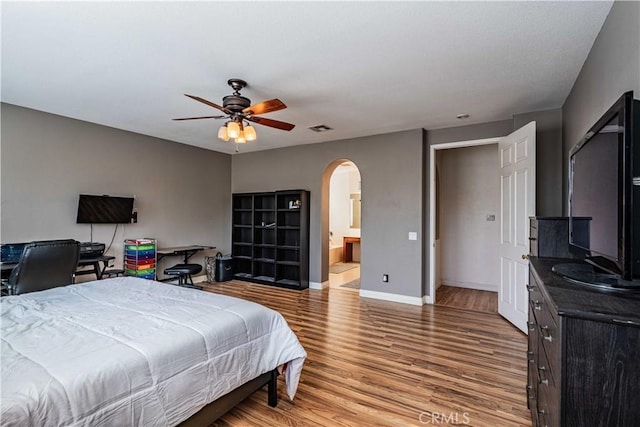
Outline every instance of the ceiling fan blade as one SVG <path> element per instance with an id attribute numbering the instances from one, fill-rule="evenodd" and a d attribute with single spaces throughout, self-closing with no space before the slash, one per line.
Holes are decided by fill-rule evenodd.
<path id="1" fill-rule="evenodd" d="M 266 126 L 276 128 L 282 130 L 289 131 L 293 129 L 295 125 L 288 123 L 271 119 L 264 118 L 260 117 L 253 116 L 251 117 L 247 117 L 246 119 L 253 122 Z"/>
<path id="2" fill-rule="evenodd" d="M 200 97 L 187 94 L 184 95 L 195 100 L 210 106 L 226 113 L 227 114 L 231 114 L 233 113 L 229 110 L 225 108 L 207 100 Z"/>
<path id="3" fill-rule="evenodd" d="M 242 113 L 255 115 L 267 113 L 280 110 L 287 108 L 283 102 L 278 99 L 271 99 L 246 108 L 245 108 Z"/>
<path id="4" fill-rule="evenodd" d="M 205 119 L 211 119 L 209 118 L 218 119 L 224 118 L 228 117 L 224 115 L 221 115 L 217 116 L 205 116 L 197 117 L 179 118 L 175 118 L 171 120 L 177 121 L 186 120 Z"/>

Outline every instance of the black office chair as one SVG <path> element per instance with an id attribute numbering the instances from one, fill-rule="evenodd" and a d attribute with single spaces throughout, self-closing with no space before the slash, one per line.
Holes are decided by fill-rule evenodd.
<path id="1" fill-rule="evenodd" d="M 40 291 L 60 286 L 65 286 L 73 283 L 78 262 L 80 249 L 80 243 L 75 240 L 64 240 L 36 241 L 28 243 L 25 247 L 18 264 L 13 270 L 7 282 L 8 291 L 10 295 L 17 295 L 30 292 Z"/>

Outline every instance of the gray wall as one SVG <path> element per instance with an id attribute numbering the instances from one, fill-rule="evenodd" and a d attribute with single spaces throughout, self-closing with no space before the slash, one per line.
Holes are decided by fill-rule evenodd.
<path id="1" fill-rule="evenodd" d="M 328 188 L 327 169 L 335 160 L 346 159 L 353 161 L 360 171 L 362 184 L 362 210 L 361 283 L 362 289 L 421 298 L 421 274 L 423 258 L 421 242 L 425 235 L 422 229 L 423 159 L 422 130 L 414 130 L 397 133 L 234 155 L 232 161 L 232 192 L 272 191 L 283 189 L 308 189 L 311 195 L 310 230 L 310 281 L 318 283 L 328 280 L 328 230 L 323 231 L 323 226 L 328 220 L 328 200 L 323 204 L 323 197 L 327 196 Z M 418 241 L 408 241 L 409 231 L 418 231 Z M 389 274 L 389 283 L 382 283 L 382 273 Z"/>
<path id="2" fill-rule="evenodd" d="M 75 223 L 79 193 L 136 196 L 135 206 L 138 211 L 139 223 L 118 227 L 110 254 L 118 256 L 117 265 L 121 263 L 123 238 L 156 237 L 160 246 L 195 244 L 215 245 L 224 252 L 230 251 L 230 196 L 231 156 L 211 151 L 11 105 L 1 104 L 2 129 L 1 134 L 1 242 L 6 243 L 46 239 L 71 238 L 81 241 L 90 241 L 90 225 Z M 109 244 L 116 225 L 94 225 L 93 240 Z M 176 258 L 163 260 L 164 264 L 178 262 Z"/>
<path id="3" fill-rule="evenodd" d="M 640 99 L 640 1 L 616 1 L 613 6 L 592 48 L 572 89 L 563 106 L 563 140 L 564 144 L 563 175 L 563 211 L 567 213 L 567 192 L 568 154 L 571 149 L 624 92 L 633 90 L 635 99 Z"/>

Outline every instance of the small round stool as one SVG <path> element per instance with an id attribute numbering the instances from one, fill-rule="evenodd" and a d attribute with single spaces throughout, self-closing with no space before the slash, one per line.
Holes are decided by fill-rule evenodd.
<path id="1" fill-rule="evenodd" d="M 194 285 L 192 277 L 193 274 L 196 274 L 202 271 L 202 266 L 198 264 L 177 264 L 164 270 L 164 275 L 174 276 L 178 276 L 178 286 L 187 287 L 202 290 L 203 288 L 199 286 Z"/>

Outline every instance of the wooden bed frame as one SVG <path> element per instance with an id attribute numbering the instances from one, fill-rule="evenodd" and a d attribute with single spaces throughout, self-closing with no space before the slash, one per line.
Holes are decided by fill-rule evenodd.
<path id="1" fill-rule="evenodd" d="M 276 407 L 278 398 L 277 393 L 277 384 L 278 370 L 274 369 L 251 380 L 225 395 L 210 403 L 203 408 L 188 419 L 179 424 L 178 427 L 197 427 L 208 426 L 219 418 L 254 392 L 266 385 L 268 386 L 268 405 L 271 407 Z"/>

